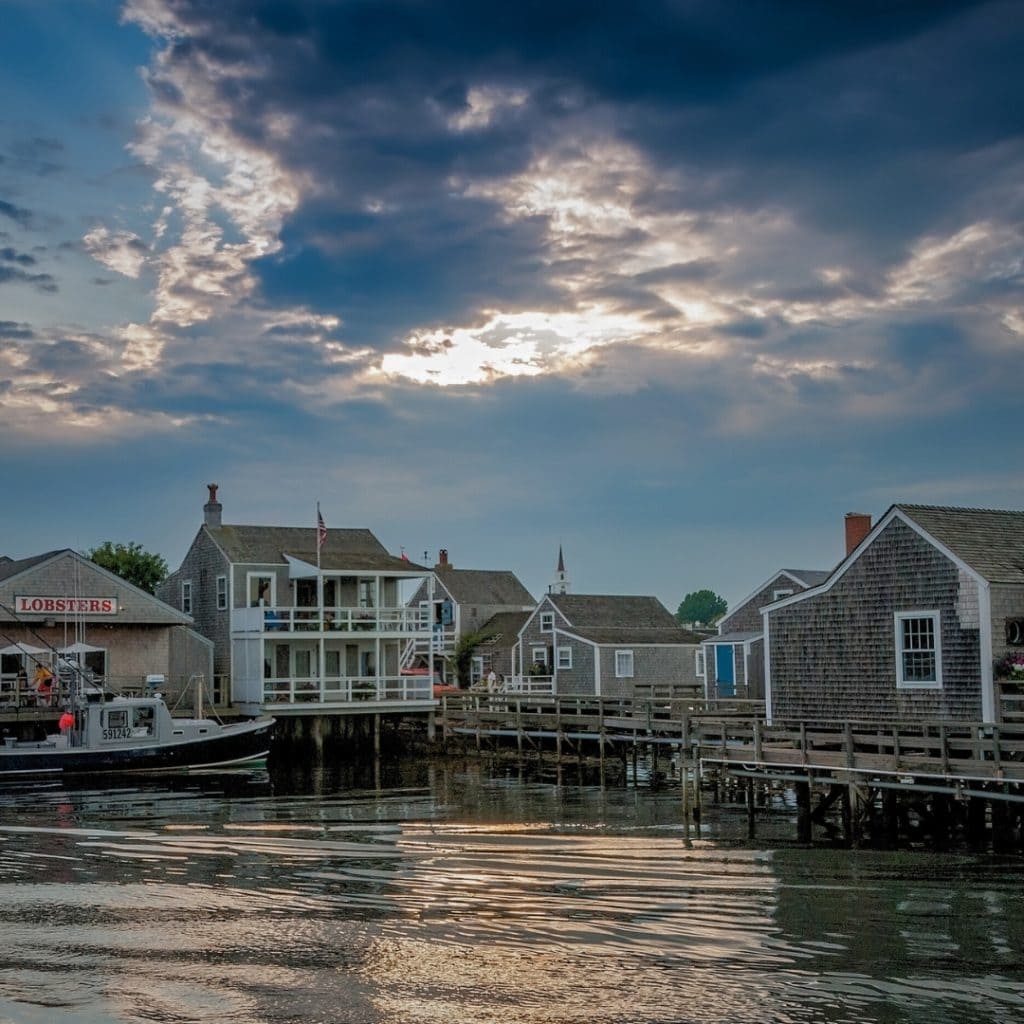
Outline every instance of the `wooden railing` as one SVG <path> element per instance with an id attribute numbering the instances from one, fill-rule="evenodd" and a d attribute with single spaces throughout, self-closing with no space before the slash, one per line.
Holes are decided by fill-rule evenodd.
<path id="1" fill-rule="evenodd" d="M 642 701 L 608 698 L 471 694 L 447 696 L 442 701 L 442 724 L 446 732 L 502 735 L 509 731 L 541 737 L 557 733 L 567 738 L 586 739 L 600 738 L 602 743 L 646 743 L 684 748 L 690 756 L 705 761 L 768 770 L 872 773 L 878 775 L 935 777 L 1015 782 L 1024 782 L 1024 726 L 996 726 L 978 722 L 934 721 L 764 722 L 762 710 L 751 702 L 736 700 L 702 700 Z"/>

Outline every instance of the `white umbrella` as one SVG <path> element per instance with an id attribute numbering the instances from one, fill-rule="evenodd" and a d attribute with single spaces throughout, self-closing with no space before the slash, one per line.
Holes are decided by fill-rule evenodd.
<path id="1" fill-rule="evenodd" d="M 14 643 L 0 650 L 0 655 L 26 655 L 30 656 L 47 653 L 47 649 L 37 647 L 27 644 Z"/>
<path id="2" fill-rule="evenodd" d="M 104 648 L 98 647 L 80 641 L 59 649 L 57 653 L 62 655 L 69 654 L 77 654 L 99 652 L 104 650 Z"/>

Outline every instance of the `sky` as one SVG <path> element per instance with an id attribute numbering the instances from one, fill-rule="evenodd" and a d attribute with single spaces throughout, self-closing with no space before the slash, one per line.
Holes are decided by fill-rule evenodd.
<path id="1" fill-rule="evenodd" d="M 686 592 L 707 588 L 738 602 L 779 568 L 829 569 L 842 558 L 844 513 L 882 514 L 894 502 L 1024 509 L 1022 363 L 1024 359 L 1024 3 L 922 2 L 527 2 L 168 0 L 0 0 L 0 472 L 0 552 L 12 557 L 133 540 L 178 566 L 201 522 L 207 483 L 219 483 L 225 523 L 311 525 L 318 500 L 328 526 L 369 527 L 390 551 L 432 564 L 443 547 L 456 568 L 512 569 L 536 597 L 551 583 L 561 545 L 574 593 L 657 595 L 673 612 Z"/>

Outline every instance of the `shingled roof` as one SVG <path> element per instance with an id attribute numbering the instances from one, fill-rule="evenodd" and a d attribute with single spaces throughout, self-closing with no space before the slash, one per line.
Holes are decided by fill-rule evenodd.
<path id="1" fill-rule="evenodd" d="M 1024 512 L 902 504 L 893 506 L 988 581 L 1004 583 L 1024 583 Z"/>
<path id="2" fill-rule="evenodd" d="M 232 563 L 243 564 L 284 564 L 286 555 L 313 564 L 317 563 L 316 532 L 313 527 L 291 527 L 224 525 L 203 527 Z M 429 572 L 425 567 L 390 554 L 369 529 L 332 528 L 327 530 L 327 537 L 320 554 L 320 567 L 327 571 L 376 571 Z"/>
<path id="3" fill-rule="evenodd" d="M 701 637 L 680 627 L 672 615 L 657 598 L 642 596 L 550 594 L 548 598 L 569 623 L 566 631 L 600 644 L 636 643 L 641 644 L 673 643 L 678 644 L 696 644 L 701 642 Z"/>
<path id="4" fill-rule="evenodd" d="M 532 607 L 537 603 L 513 572 L 504 570 L 486 570 L 456 569 L 449 566 L 435 567 L 435 574 L 455 601 L 461 605 L 465 604 Z"/>

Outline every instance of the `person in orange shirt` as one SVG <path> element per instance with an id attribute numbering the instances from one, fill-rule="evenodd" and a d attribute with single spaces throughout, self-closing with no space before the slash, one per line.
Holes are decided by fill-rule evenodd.
<path id="1" fill-rule="evenodd" d="M 40 706 L 50 706 L 53 689 L 53 673 L 45 664 L 39 663 L 36 667 L 33 681 L 33 685 L 36 692 L 36 703 Z"/>

